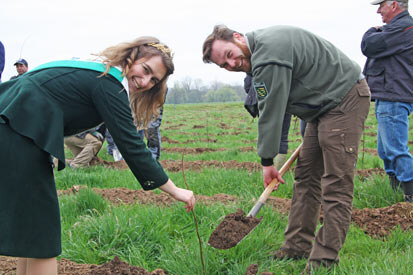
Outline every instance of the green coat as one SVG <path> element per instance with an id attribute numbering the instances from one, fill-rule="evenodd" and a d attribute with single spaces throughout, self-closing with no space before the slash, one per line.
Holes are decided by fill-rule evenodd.
<path id="1" fill-rule="evenodd" d="M 59 207 L 50 154 L 59 159 L 59 169 L 63 169 L 65 161 L 64 150 L 64 136 L 75 134 L 104 122 L 111 133 L 120 151 L 137 179 L 145 190 L 154 189 L 166 183 L 168 178 L 159 163 L 153 159 L 134 125 L 127 95 L 121 83 L 111 76 L 98 77 L 100 73 L 92 70 L 72 68 L 51 68 L 27 73 L 18 79 L 0 83 L 0 255 L 33 258 L 50 258 L 61 254 L 61 235 Z"/>
<path id="2" fill-rule="evenodd" d="M 26 74 L 17 80 L 3 83 L 0 87 L 0 123 L 7 121 L 12 129 L 22 135 L 33 139 L 35 144 L 59 160 L 59 170 L 64 168 L 65 159 L 64 152 L 64 136 L 72 135 L 94 127 L 104 121 L 126 162 L 137 179 L 145 190 L 153 189 L 165 184 L 168 178 L 159 163 L 152 158 L 143 141 L 139 135 L 134 125 L 127 95 L 121 84 L 111 76 L 103 77 L 98 77 L 99 72 L 84 69 L 70 68 L 50 68 Z"/>
<path id="3" fill-rule="evenodd" d="M 324 113 L 336 107 L 355 84 L 360 77 L 361 71 L 358 65 L 332 44 L 322 38 L 302 29 L 289 26 L 274 26 L 268 28 L 255 31 L 246 34 L 248 45 L 252 54 L 251 59 L 253 82 L 254 87 L 257 93 L 260 114 L 258 132 L 258 155 L 264 159 L 271 159 L 277 155 L 280 143 L 283 119 L 285 112 L 295 115 L 308 122 L 312 121 Z"/>

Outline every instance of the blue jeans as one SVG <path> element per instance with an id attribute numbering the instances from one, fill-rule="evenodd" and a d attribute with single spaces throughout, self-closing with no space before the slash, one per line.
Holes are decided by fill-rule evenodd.
<path id="1" fill-rule="evenodd" d="M 409 116 L 413 109 L 413 103 L 395 102 L 376 100 L 376 118 L 378 122 L 378 154 L 383 161 L 385 170 L 387 174 L 394 174 L 400 182 L 405 182 L 413 181 L 413 158 L 409 151 L 408 144 Z"/>

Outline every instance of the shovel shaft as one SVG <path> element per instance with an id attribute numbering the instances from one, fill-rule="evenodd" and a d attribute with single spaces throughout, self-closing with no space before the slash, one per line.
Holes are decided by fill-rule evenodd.
<path id="1" fill-rule="evenodd" d="M 275 188 L 279 183 L 277 178 L 274 178 L 271 183 L 267 186 L 261 195 L 256 203 L 248 214 L 247 217 L 255 217 L 266 201 Z M 279 172 L 282 177 L 285 173 L 291 166 L 298 156 L 301 150 L 302 146 L 302 144 L 301 143 L 298 147 L 290 157 L 284 164 L 279 171 Z"/>

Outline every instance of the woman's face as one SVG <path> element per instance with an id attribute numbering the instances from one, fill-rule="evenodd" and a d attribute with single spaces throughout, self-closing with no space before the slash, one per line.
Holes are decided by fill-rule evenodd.
<path id="1" fill-rule="evenodd" d="M 141 58 L 136 60 L 131 66 L 127 75 L 128 83 L 130 92 L 143 92 L 148 90 L 161 81 L 164 77 L 166 73 L 166 69 L 162 61 L 161 56 L 154 56 L 149 58 Z"/>

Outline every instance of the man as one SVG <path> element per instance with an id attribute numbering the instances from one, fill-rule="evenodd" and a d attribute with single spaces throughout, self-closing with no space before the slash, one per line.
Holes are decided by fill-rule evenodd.
<path id="1" fill-rule="evenodd" d="M 18 74 L 18 75 L 11 77 L 10 80 L 15 79 L 19 77 L 28 71 L 28 64 L 26 60 L 24 59 L 18 59 L 14 64 L 15 67 L 16 65 L 16 70 Z"/>
<path id="2" fill-rule="evenodd" d="M 368 57 L 363 71 L 372 92 L 372 97 L 375 101 L 376 118 L 378 122 L 377 143 L 379 156 L 383 160 L 385 170 L 389 177 L 393 190 L 397 190 L 401 184 L 405 197 L 405 201 L 413 203 L 413 158 L 409 150 L 408 144 L 409 116 L 413 110 L 413 20 L 408 11 L 408 0 L 389 1 L 377 0 L 371 3 L 379 6 L 377 13 L 381 14 L 384 26 L 370 28 L 363 36 L 361 46 L 363 54 Z"/>
<path id="3" fill-rule="evenodd" d="M 65 145 L 67 146 L 74 156 L 73 160 L 68 164 L 72 168 L 87 167 L 93 158 L 97 155 L 101 148 L 104 141 L 104 136 L 106 131 L 106 127 L 103 123 L 102 125 L 73 136 L 66 137 L 64 141 Z"/>
<path id="4" fill-rule="evenodd" d="M 294 189 L 290 214 L 283 245 L 275 254 L 276 259 L 292 259 L 308 257 L 305 273 L 322 266 L 331 266 L 339 261 L 338 253 L 344 242 L 350 224 L 353 194 L 353 181 L 358 149 L 364 123 L 368 113 L 370 101 L 370 92 L 366 82 L 361 74 L 359 66 L 329 42 L 303 29 L 287 26 L 276 26 L 251 32 L 245 36 L 224 26 L 215 26 L 213 33 L 208 36 L 203 46 L 203 60 L 207 63 L 214 63 L 229 71 L 241 71 L 253 74 L 253 83 L 258 99 L 260 117 L 258 121 L 258 151 L 263 167 L 263 177 L 265 187 L 274 179 L 284 182 L 273 165 L 273 159 L 279 151 L 283 120 L 285 112 L 295 115 L 308 122 L 304 138 L 304 144 L 296 165 Z M 320 203 L 324 211 L 324 221 L 316 237 L 315 232 L 319 215 Z"/>

